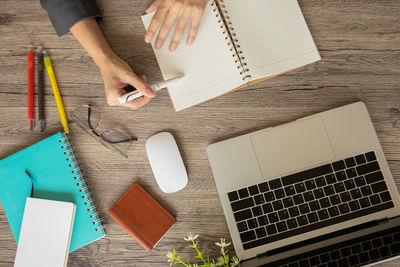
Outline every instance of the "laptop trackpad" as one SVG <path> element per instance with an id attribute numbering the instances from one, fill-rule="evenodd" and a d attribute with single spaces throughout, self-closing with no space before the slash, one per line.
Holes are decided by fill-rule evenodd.
<path id="1" fill-rule="evenodd" d="M 334 155 L 326 132 L 321 118 L 317 117 L 270 129 L 263 132 L 252 135 L 251 140 L 258 162 L 261 172 L 264 178 L 271 178 L 294 172 L 305 168 L 314 166 L 334 159 Z"/>

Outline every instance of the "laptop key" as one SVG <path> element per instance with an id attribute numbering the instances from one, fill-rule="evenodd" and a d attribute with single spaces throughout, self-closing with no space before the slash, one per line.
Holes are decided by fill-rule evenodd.
<path id="1" fill-rule="evenodd" d="M 350 202 L 349 201 L 349 206 L 351 210 L 352 211 L 359 210 L 360 208 L 360 206 L 357 200 L 355 200 Z"/>
<path id="2" fill-rule="evenodd" d="M 355 188 L 356 185 L 355 184 L 353 179 L 349 179 L 349 180 L 344 181 L 344 183 L 346 190 L 350 190 Z"/>
<path id="3" fill-rule="evenodd" d="M 383 247 L 382 247 L 379 249 L 380 253 L 383 258 L 390 256 L 390 252 L 391 254 L 389 246 L 385 246 Z"/>
<path id="4" fill-rule="evenodd" d="M 380 197 L 382 201 L 382 202 L 386 202 L 391 200 L 391 199 L 390 195 L 388 191 L 380 193 Z"/>
<path id="5" fill-rule="evenodd" d="M 400 253 L 400 243 L 397 243 L 390 245 L 390 251 L 393 253 L 391 254 L 396 254 Z"/>
<path id="6" fill-rule="evenodd" d="M 289 198 L 286 198 L 282 200 L 283 202 L 284 207 L 287 208 L 294 206 L 294 203 L 292 198 L 291 197 L 287 197 Z"/>
<path id="7" fill-rule="evenodd" d="M 364 186 L 366 183 L 364 179 L 365 178 L 361 176 L 354 179 L 354 180 L 358 188 L 359 187 Z"/>
<path id="8" fill-rule="evenodd" d="M 260 206 L 255 206 L 257 207 L 252 208 L 252 212 L 254 217 L 255 217 L 259 216 L 263 214 L 263 212 Z"/>
<path id="9" fill-rule="evenodd" d="M 376 160 L 376 156 L 374 152 L 375 151 L 372 151 L 365 154 L 366 159 L 370 162 L 371 161 L 372 161 Z"/>
<path id="10" fill-rule="evenodd" d="M 318 256 L 313 256 L 315 257 L 312 257 L 309 259 L 311 266 L 318 266 L 320 264 L 320 260 Z"/>
<path id="11" fill-rule="evenodd" d="M 297 228 L 298 226 L 297 222 L 295 218 L 293 218 L 286 221 L 286 222 L 289 229 Z"/>
<path id="12" fill-rule="evenodd" d="M 282 232 L 287 230 L 287 226 L 285 222 L 284 221 L 276 223 L 276 225 L 278 232 Z"/>
<path id="13" fill-rule="evenodd" d="M 346 173 L 343 171 L 338 171 L 340 172 L 336 172 L 335 174 L 337 181 L 342 181 L 347 179 Z"/>
<path id="14" fill-rule="evenodd" d="M 272 203 L 272 204 L 275 211 L 277 211 L 283 209 L 283 204 L 281 200 L 277 200 Z"/>
<path id="15" fill-rule="evenodd" d="M 248 242 L 252 240 L 256 239 L 255 231 L 253 230 L 249 230 L 251 231 L 244 232 L 240 234 L 240 236 L 242 243 Z"/>
<path id="16" fill-rule="evenodd" d="M 330 202 L 328 198 L 329 197 L 326 197 L 319 200 L 319 201 L 321 208 L 326 208 L 330 206 L 331 206 Z"/>
<path id="17" fill-rule="evenodd" d="M 305 191 L 306 191 L 306 189 L 304 183 L 299 183 L 295 185 L 295 188 L 297 193 L 301 193 Z"/>
<path id="18" fill-rule="evenodd" d="M 318 189 L 313 190 L 313 193 L 316 199 L 317 199 L 321 198 L 325 196 L 324 193 L 324 191 L 320 188 L 316 188 Z"/>
<path id="19" fill-rule="evenodd" d="M 332 184 L 337 182 L 336 178 L 334 174 L 330 174 L 325 176 L 325 181 L 326 179 L 327 184 Z"/>
<path id="20" fill-rule="evenodd" d="M 273 208 L 271 203 L 267 203 L 263 205 L 262 204 L 262 208 L 265 215 L 266 214 L 273 212 Z"/>
<path id="21" fill-rule="evenodd" d="M 321 263 L 325 263 L 331 261 L 331 259 L 329 253 L 325 253 L 320 255 L 320 259 Z"/>
<path id="22" fill-rule="evenodd" d="M 344 191 L 345 191 L 345 187 L 343 182 L 338 183 L 334 184 L 334 186 L 336 193 L 340 193 Z"/>
<path id="23" fill-rule="evenodd" d="M 308 221 L 311 223 L 313 223 L 319 220 L 316 212 L 312 212 L 312 213 L 307 214 Z"/>
<path id="24" fill-rule="evenodd" d="M 306 191 L 308 192 L 303 193 L 304 200 L 307 202 L 309 202 L 313 200 L 314 200 L 314 196 L 312 192 L 310 191 Z"/>
<path id="25" fill-rule="evenodd" d="M 255 204 L 253 200 L 254 199 L 250 197 L 250 198 L 243 199 L 235 202 L 232 202 L 231 205 L 232 209 L 234 212 L 240 210 L 247 208 L 253 207 Z"/>
<path id="26" fill-rule="evenodd" d="M 347 168 L 348 168 L 352 167 L 356 165 L 355 159 L 352 157 L 345 159 L 345 161 Z"/>
<path id="27" fill-rule="evenodd" d="M 310 209 L 307 203 L 303 203 L 305 204 L 301 204 L 299 207 L 300 212 L 301 214 L 305 214 L 311 211 L 310 210 Z"/>
<path id="28" fill-rule="evenodd" d="M 235 201 L 239 199 L 239 196 L 237 191 L 233 191 L 228 193 L 228 197 L 230 201 L 231 202 Z"/>
<path id="29" fill-rule="evenodd" d="M 373 248 L 378 248 L 382 246 L 383 244 L 382 240 L 381 238 L 377 238 L 377 239 L 372 240 L 372 244 Z"/>
<path id="30" fill-rule="evenodd" d="M 240 189 L 239 192 L 238 190 L 240 198 L 245 198 L 249 197 L 249 193 L 247 188 L 242 188 L 244 189 Z"/>
<path id="31" fill-rule="evenodd" d="M 269 182 L 269 186 L 271 190 L 274 190 L 282 187 L 282 183 L 280 178 L 276 178 L 278 179 L 270 180 Z"/>
<path id="32" fill-rule="evenodd" d="M 364 154 L 361 154 L 356 156 L 355 155 L 355 159 L 358 165 L 366 163 L 366 160 Z"/>
<path id="33" fill-rule="evenodd" d="M 362 264 L 365 263 L 369 262 L 370 260 L 368 252 L 364 252 L 358 255 L 359 257 L 359 259 Z"/>
<path id="34" fill-rule="evenodd" d="M 258 238 L 261 238 L 266 236 L 267 235 L 266 231 L 264 227 L 260 227 L 262 228 L 257 228 L 255 231 Z"/>
<path id="35" fill-rule="evenodd" d="M 351 251 L 349 247 L 344 247 L 346 248 L 342 248 L 340 251 L 342 257 L 348 257 L 351 253 Z"/>
<path id="36" fill-rule="evenodd" d="M 326 182 L 324 177 L 319 177 L 315 179 L 316 184 L 318 187 L 322 187 L 326 185 Z"/>
<path id="37" fill-rule="evenodd" d="M 266 226 L 266 230 L 268 235 L 272 235 L 277 233 L 277 230 L 275 225 L 273 224 Z"/>
<path id="38" fill-rule="evenodd" d="M 316 188 L 316 185 L 313 179 L 310 180 L 306 181 L 305 180 L 305 185 L 307 189 L 308 190 L 312 190 Z"/>
<path id="39" fill-rule="evenodd" d="M 328 208 L 328 210 L 330 217 L 334 217 L 339 215 L 339 211 L 337 207 L 336 206 Z"/>
<path id="40" fill-rule="evenodd" d="M 353 168 L 348 169 L 346 170 L 346 174 L 348 178 L 352 178 L 356 176 L 357 176 L 356 170 Z"/>
<path id="41" fill-rule="evenodd" d="M 310 211 L 315 211 L 320 209 L 320 206 L 318 200 L 314 200 L 316 201 L 311 201 L 309 204 L 310 209 L 312 210 Z"/>
<path id="42" fill-rule="evenodd" d="M 253 185 L 253 186 L 248 187 L 248 190 L 251 196 L 259 194 L 259 190 L 257 185 Z"/>
<path id="43" fill-rule="evenodd" d="M 375 261 L 380 258 L 380 254 L 378 249 L 374 249 L 370 251 L 369 250 L 369 255 L 371 260 L 374 261 Z"/>
<path id="44" fill-rule="evenodd" d="M 279 220 L 278 216 L 276 212 L 268 214 L 268 219 L 270 223 L 274 223 L 278 221 L 279 221 Z"/>
<path id="45" fill-rule="evenodd" d="M 307 217 L 305 215 L 301 215 L 303 216 L 300 216 L 296 218 L 299 226 L 302 226 L 308 224 Z"/>
<path id="46" fill-rule="evenodd" d="M 374 183 L 380 181 L 384 179 L 383 175 L 381 171 L 377 171 L 379 172 L 375 172 L 365 175 L 365 179 L 368 184 Z"/>
<path id="47" fill-rule="evenodd" d="M 247 221 L 248 227 L 249 229 L 253 229 L 257 227 L 258 227 L 257 221 L 254 217 L 253 219 L 251 219 Z"/>
<path id="48" fill-rule="evenodd" d="M 269 190 L 268 182 L 264 182 L 258 185 L 259 189 L 260 192 L 263 193 Z"/>
<path id="49" fill-rule="evenodd" d="M 244 221 L 237 223 L 237 227 L 239 232 L 242 232 L 248 230 L 247 223 Z"/>
<path id="50" fill-rule="evenodd" d="M 318 211 L 318 216 L 321 221 L 329 218 L 329 215 L 327 210 L 325 209 Z"/>
<path id="51" fill-rule="evenodd" d="M 337 161 L 333 163 L 332 164 L 334 170 L 337 171 L 344 169 L 345 169 L 345 164 L 343 160 L 339 160 L 341 161 Z"/>
<path id="52" fill-rule="evenodd" d="M 329 197 L 330 201 L 332 205 L 337 205 L 341 203 L 341 200 L 338 194 L 334 195 L 333 195 Z"/>
<path id="53" fill-rule="evenodd" d="M 350 266 L 357 266 L 359 264 L 359 260 L 357 256 L 358 255 L 354 255 L 350 257 L 349 256 L 348 260 L 350 264 Z"/>
<path id="54" fill-rule="evenodd" d="M 386 191 L 388 189 L 386 185 L 385 181 L 383 181 L 373 184 L 371 184 L 371 186 L 373 193 L 378 193 L 384 191 Z"/>
<path id="55" fill-rule="evenodd" d="M 372 162 L 358 166 L 356 167 L 358 175 L 362 175 L 376 171 L 378 171 L 380 169 L 379 165 L 377 161 L 374 161 Z"/>
<path id="56" fill-rule="evenodd" d="M 255 204 L 258 205 L 265 203 L 265 202 L 264 198 L 262 194 L 261 194 L 254 196 Z"/>
<path id="57" fill-rule="evenodd" d="M 385 236 L 381 239 L 383 240 L 383 244 L 386 245 L 393 243 L 393 239 L 391 235 L 387 235 L 389 236 Z"/>
<path id="58" fill-rule="evenodd" d="M 248 209 L 234 213 L 235 221 L 238 222 L 244 220 L 248 220 L 246 219 L 252 218 L 252 213 L 250 209 Z"/>
<path id="59" fill-rule="evenodd" d="M 288 186 L 284 188 L 286 195 L 286 196 L 290 196 L 296 194 L 296 192 L 294 186 L 290 185 L 291 186 Z"/>
<path id="60" fill-rule="evenodd" d="M 341 214 L 345 214 L 349 212 L 350 212 L 350 210 L 347 203 L 342 203 L 344 204 L 339 205 L 339 210 Z"/>
<path id="61" fill-rule="evenodd" d="M 368 196 L 372 194 L 372 192 L 369 186 L 368 185 L 360 188 L 363 196 Z"/>
<path id="62" fill-rule="evenodd" d="M 273 192 L 270 191 L 266 193 L 265 192 L 264 197 L 266 202 L 270 202 L 274 200 L 275 200 L 275 196 L 274 196 Z"/>
<path id="63" fill-rule="evenodd" d="M 285 220 L 289 218 L 289 214 L 287 210 L 282 210 L 278 212 L 279 219 L 281 220 Z"/>
<path id="64" fill-rule="evenodd" d="M 352 199 L 356 199 L 361 197 L 361 193 L 359 189 L 357 188 L 352 190 L 351 189 L 350 193 L 352 197 Z"/>
<path id="65" fill-rule="evenodd" d="M 281 187 L 280 189 L 274 190 L 275 198 L 278 199 L 283 198 L 285 197 L 285 193 L 283 189 Z"/>
<path id="66" fill-rule="evenodd" d="M 372 245 L 371 241 L 368 240 L 368 241 L 363 242 L 361 245 L 361 246 L 363 250 L 363 251 L 367 251 L 372 249 Z"/>
<path id="67" fill-rule="evenodd" d="M 288 210 L 291 217 L 295 217 L 299 215 L 300 214 L 299 210 L 297 206 L 293 207 L 288 209 Z"/>
<path id="68" fill-rule="evenodd" d="M 259 226 L 263 226 L 268 224 L 268 220 L 266 216 L 264 215 L 262 216 L 261 216 L 257 218 L 258 224 Z"/>
<path id="69" fill-rule="evenodd" d="M 326 196 L 329 196 L 335 194 L 335 193 L 334 189 L 332 185 L 327 185 L 329 186 L 325 186 L 323 189 L 325 193 Z"/>
<path id="70" fill-rule="evenodd" d="M 356 244 L 356 245 L 351 246 L 351 249 L 353 254 L 357 254 L 363 251 L 362 250 L 362 249 L 360 244 Z"/>
<path id="71" fill-rule="evenodd" d="M 344 192 L 340 194 L 341 201 L 343 202 L 347 202 L 351 200 L 351 196 L 349 192 Z"/>
<path id="72" fill-rule="evenodd" d="M 297 205 L 304 203 L 303 195 L 300 194 L 298 195 L 293 196 L 294 203 Z"/>

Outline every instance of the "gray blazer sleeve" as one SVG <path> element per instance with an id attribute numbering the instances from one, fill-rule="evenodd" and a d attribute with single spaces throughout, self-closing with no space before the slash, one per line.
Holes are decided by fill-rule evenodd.
<path id="1" fill-rule="evenodd" d="M 97 20 L 101 19 L 101 15 L 97 6 L 95 0 L 40 0 L 42 7 L 46 10 L 58 36 L 61 36 L 69 31 L 70 28 L 78 22 L 82 20 L 90 18 L 94 18 Z"/>

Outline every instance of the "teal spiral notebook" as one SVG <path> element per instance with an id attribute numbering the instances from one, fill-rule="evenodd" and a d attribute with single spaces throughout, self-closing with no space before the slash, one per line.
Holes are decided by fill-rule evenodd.
<path id="1" fill-rule="evenodd" d="M 71 252 L 105 236 L 105 233 L 97 212 L 67 137 L 65 134 L 58 133 L 35 144 L 0 161 L 0 201 L 4 210 L 11 229 L 16 241 L 18 242 L 26 198 L 30 196 L 31 190 L 31 181 L 24 170 L 28 170 L 32 177 L 34 184 L 34 192 L 33 197 L 38 198 L 71 202 L 76 203 L 76 212 L 74 225 L 70 247 Z"/>

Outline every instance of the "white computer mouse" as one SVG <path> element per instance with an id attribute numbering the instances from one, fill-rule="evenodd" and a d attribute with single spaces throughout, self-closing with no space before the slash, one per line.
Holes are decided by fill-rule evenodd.
<path id="1" fill-rule="evenodd" d="M 188 182 L 188 178 L 186 170 L 177 145 L 174 138 L 171 133 L 165 132 L 160 132 L 148 138 L 146 142 L 146 149 L 149 161 L 156 181 L 161 190 L 166 193 L 174 193 L 184 188 Z"/>

